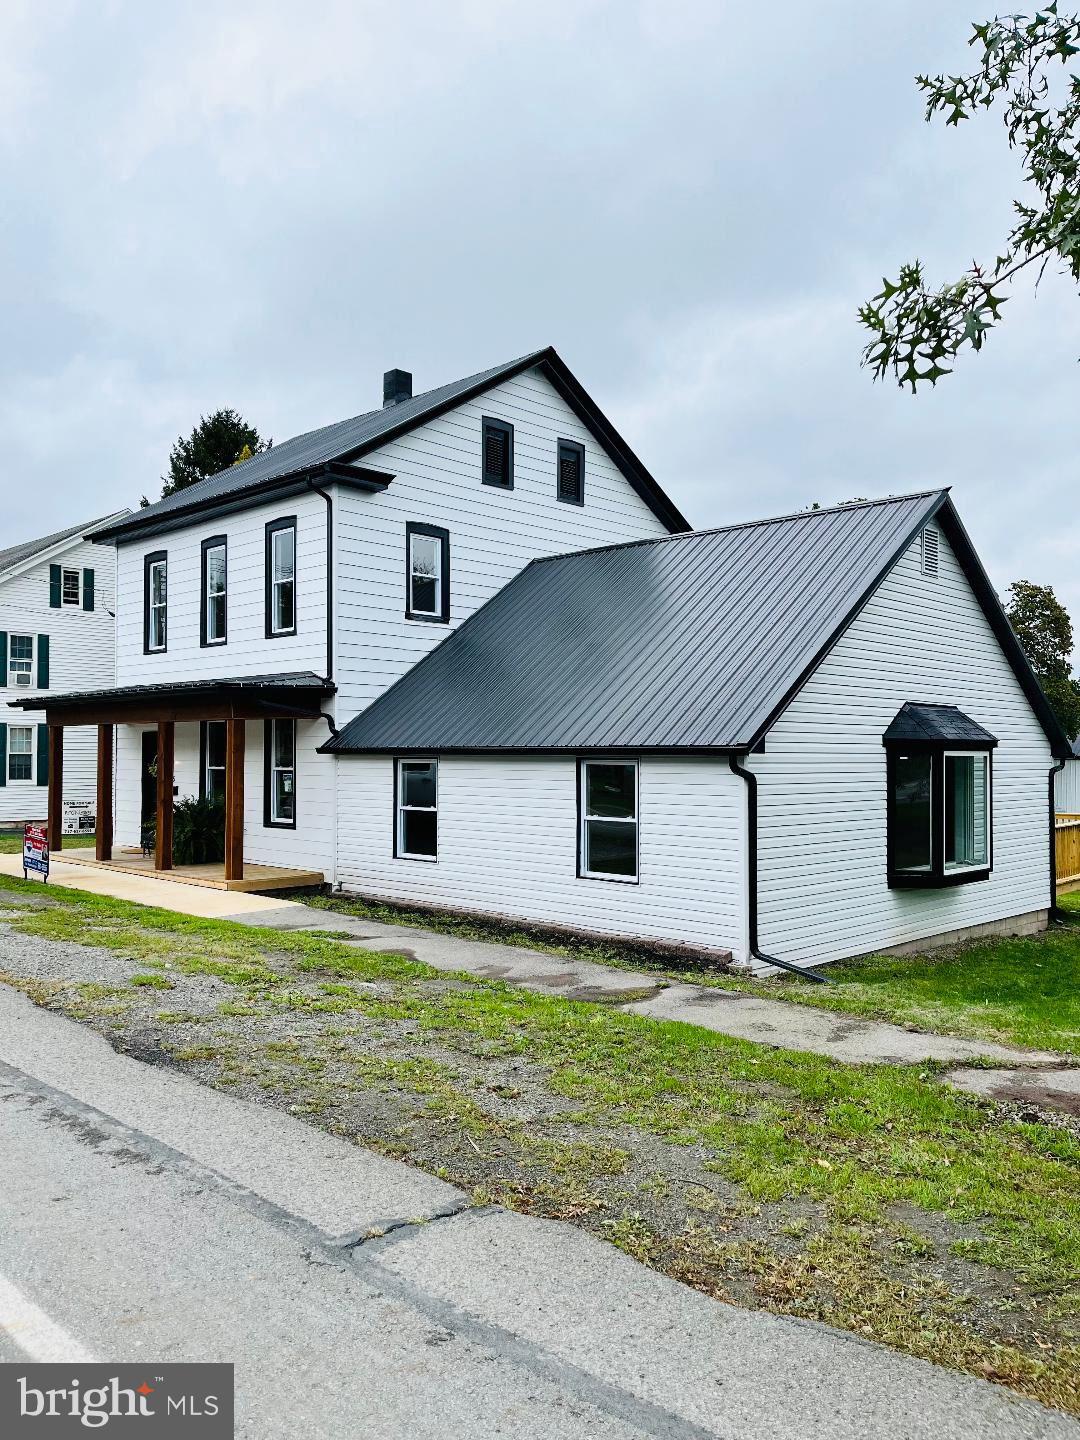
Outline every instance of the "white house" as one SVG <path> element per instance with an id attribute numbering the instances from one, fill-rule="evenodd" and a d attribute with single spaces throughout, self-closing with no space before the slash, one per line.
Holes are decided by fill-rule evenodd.
<path id="1" fill-rule="evenodd" d="M 1067 746 L 946 492 L 940 491 L 537 560 L 325 747 L 345 760 L 339 772 L 339 879 L 346 888 L 396 900 L 518 916 L 535 921 L 718 949 L 761 969 L 774 960 L 803 967 L 851 955 L 1003 929 L 1015 934 L 1044 926 L 1053 894 L 1048 778 Z"/>
<path id="2" fill-rule="evenodd" d="M 3 698 L 40 697 L 81 687 L 112 685 L 115 672 L 115 554 L 112 549 L 93 545 L 87 537 L 99 526 L 121 519 L 126 510 L 0 551 L 0 694 Z M 14 718 L 0 724 L 0 826 L 45 819 L 48 776 L 47 726 L 30 722 L 29 717 Z M 67 736 L 66 776 L 71 830 L 78 828 L 75 811 L 92 827 L 96 779 L 96 735 L 92 729 L 74 727 Z"/>
<path id="3" fill-rule="evenodd" d="M 225 884 L 264 888 L 318 878 L 360 894 L 728 953 L 749 966 L 799 965 L 992 929 L 1024 932 L 1044 924 L 1053 897 L 1049 775 L 1068 747 L 945 491 L 921 494 L 694 533 L 554 352 L 547 350 L 416 397 L 404 372 L 387 372 L 382 409 L 298 437 L 106 529 L 118 557 L 117 684 L 44 699 L 51 735 L 76 722 L 101 726 L 100 810 L 109 822 L 111 739 L 115 729 L 115 834 L 99 823 L 98 859 L 138 844 L 145 821 L 155 818 L 155 866 L 170 868 L 173 796 L 225 792 Z M 53 766 L 49 813 L 56 814 L 65 781 Z"/>
<path id="4" fill-rule="evenodd" d="M 1075 737 L 1072 742 L 1071 755 L 1055 778 L 1056 811 L 1059 815 L 1080 816 L 1080 737 Z"/>
<path id="5" fill-rule="evenodd" d="M 553 351 L 547 349 L 413 398 L 407 373 L 388 371 L 380 409 L 304 434 L 117 522 L 97 537 L 115 544 L 117 564 L 117 668 L 110 694 L 92 676 L 64 699 L 46 697 L 50 726 L 96 722 L 115 735 L 115 809 L 112 835 L 102 826 L 99 850 L 136 848 L 163 800 L 225 790 L 230 754 L 234 771 L 225 867 L 232 884 L 268 865 L 336 880 L 338 761 L 317 752 L 340 720 L 350 719 L 537 555 L 685 529 L 688 524 Z M 156 834 L 158 866 L 170 864 L 168 815 Z"/>

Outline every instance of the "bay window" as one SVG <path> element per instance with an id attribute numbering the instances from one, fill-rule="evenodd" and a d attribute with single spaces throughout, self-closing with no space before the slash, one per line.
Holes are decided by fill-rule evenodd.
<path id="1" fill-rule="evenodd" d="M 888 881 L 891 887 L 938 887 L 988 878 L 992 868 L 992 752 L 998 741 L 989 732 L 954 707 L 919 705 L 905 704 L 886 732 Z"/>

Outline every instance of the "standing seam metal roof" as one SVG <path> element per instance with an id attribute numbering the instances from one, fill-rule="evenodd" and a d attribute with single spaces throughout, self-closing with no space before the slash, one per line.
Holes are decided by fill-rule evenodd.
<path id="1" fill-rule="evenodd" d="M 936 491 L 536 560 L 323 747 L 332 752 L 376 750 L 655 749 L 744 749 L 756 742 L 796 683 L 848 621 L 898 554 L 947 500 L 947 491 Z"/>

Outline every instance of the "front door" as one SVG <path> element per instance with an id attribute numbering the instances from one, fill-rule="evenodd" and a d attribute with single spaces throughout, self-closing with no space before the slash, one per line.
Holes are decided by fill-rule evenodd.
<path id="1" fill-rule="evenodd" d="M 141 826 L 144 827 L 156 819 L 158 737 L 156 730 L 142 731 L 141 774 Z"/>

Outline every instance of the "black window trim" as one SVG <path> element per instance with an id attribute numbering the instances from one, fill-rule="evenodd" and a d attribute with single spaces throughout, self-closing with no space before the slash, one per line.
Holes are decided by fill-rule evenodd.
<path id="1" fill-rule="evenodd" d="M 638 754 L 615 753 L 610 754 L 596 753 L 577 757 L 576 768 L 576 874 L 579 879 L 591 882 L 636 885 L 641 884 L 641 758 Z M 586 871 L 583 849 L 585 815 L 584 810 L 584 794 L 585 768 L 591 764 L 620 764 L 633 765 L 635 772 L 635 868 L 633 876 L 622 876 Z"/>
<path id="2" fill-rule="evenodd" d="M 227 643 L 228 635 L 228 543 L 226 535 L 220 534 L 201 541 L 200 579 L 200 648 L 215 648 Z M 208 600 L 208 554 L 210 549 L 222 548 L 225 553 L 225 633 L 220 639 L 209 639 L 207 610 Z"/>
<path id="3" fill-rule="evenodd" d="M 585 481 L 585 448 L 583 444 L 563 438 L 558 438 L 556 450 L 556 498 L 559 502 L 583 507 L 585 503 L 584 485 Z M 561 465 L 564 450 L 577 454 L 579 465 L 578 479 L 579 477 L 578 492 L 576 498 L 565 497 L 561 492 Z"/>
<path id="4" fill-rule="evenodd" d="M 993 768 L 995 741 L 936 740 L 885 740 L 886 762 L 886 833 L 888 886 L 893 889 L 938 889 L 989 879 L 994 867 L 994 784 Z M 945 756 L 986 753 L 988 760 L 987 862 L 985 866 L 947 870 L 944 861 L 944 837 L 945 799 L 944 790 Z M 893 805 L 896 757 L 918 754 L 931 756 L 931 865 L 927 871 L 896 870 L 894 863 L 894 836 Z"/>
<path id="5" fill-rule="evenodd" d="M 450 618 L 450 535 L 448 529 L 424 523 L 411 521 L 406 523 L 405 568 L 405 582 L 406 586 L 405 607 L 406 619 L 411 621 L 447 624 Z M 414 612 L 411 607 L 411 557 L 412 539 L 414 535 L 421 535 L 441 541 L 439 613 Z"/>
<path id="6" fill-rule="evenodd" d="M 208 778 L 209 740 L 209 727 L 214 724 L 226 725 L 226 720 L 202 720 L 199 727 L 200 741 L 199 764 L 199 800 L 206 800 L 209 796 Z M 225 769 L 227 775 L 227 767 L 213 767 Z"/>
<path id="7" fill-rule="evenodd" d="M 491 488 L 508 492 L 514 490 L 514 428 L 511 423 L 491 416 L 482 416 L 481 471 L 482 483 Z M 499 480 L 489 478 L 486 466 L 486 441 L 489 428 L 503 433 L 507 439 L 507 479 L 505 483 Z"/>
<path id="8" fill-rule="evenodd" d="M 297 575 L 298 570 L 297 520 L 295 514 L 266 521 L 264 547 L 264 590 L 265 636 L 268 640 L 297 635 L 298 605 Z M 292 528 L 294 535 L 293 620 L 292 628 L 275 630 L 273 626 L 273 538 L 276 533 Z"/>
<path id="9" fill-rule="evenodd" d="M 155 550 L 144 555 L 144 575 L 143 596 L 144 604 L 143 627 L 143 654 L 164 654 L 168 649 L 168 550 Z M 164 561 L 166 578 L 165 629 L 165 643 L 159 647 L 150 647 L 150 576 L 152 565 Z"/>
<path id="10" fill-rule="evenodd" d="M 263 828 L 295 830 L 297 826 L 299 785 L 298 780 L 298 734 L 297 719 L 289 716 L 275 716 L 265 718 L 263 725 L 264 738 L 263 773 Z M 291 723 L 293 727 L 293 816 L 291 820 L 274 820 L 273 815 L 272 794 L 273 758 L 273 728 L 275 723 Z"/>
<path id="11" fill-rule="evenodd" d="M 440 793 L 439 758 L 436 753 L 395 755 L 391 757 L 393 770 L 392 858 L 427 864 L 438 864 L 440 844 L 439 827 L 439 797 Z M 426 856 L 404 852 L 401 847 L 399 798 L 400 790 L 400 766 L 406 762 L 415 762 L 435 765 L 436 800 L 434 811 L 436 822 L 436 849 L 434 855 Z"/>

